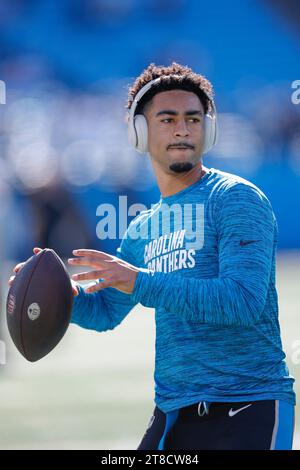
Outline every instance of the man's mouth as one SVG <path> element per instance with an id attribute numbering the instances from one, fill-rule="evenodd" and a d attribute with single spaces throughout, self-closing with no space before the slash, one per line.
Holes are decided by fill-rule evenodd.
<path id="1" fill-rule="evenodd" d="M 180 150 L 184 149 L 182 150 L 187 149 L 194 149 L 194 147 L 190 145 L 171 145 L 167 148 L 170 149 L 182 149 Z"/>

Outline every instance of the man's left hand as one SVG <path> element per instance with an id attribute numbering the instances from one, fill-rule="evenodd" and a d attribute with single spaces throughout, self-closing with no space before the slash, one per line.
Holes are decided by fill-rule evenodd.
<path id="1" fill-rule="evenodd" d="M 112 287 L 124 293 L 131 294 L 133 291 L 136 279 L 139 269 L 136 267 L 116 257 L 100 251 L 85 249 L 73 250 L 73 255 L 77 257 L 68 259 L 69 264 L 76 266 L 85 266 L 96 269 L 89 272 L 83 272 L 72 276 L 73 281 L 83 281 L 100 279 L 104 279 L 96 284 L 85 289 L 85 292 L 90 293 L 96 292 L 108 287 Z"/>

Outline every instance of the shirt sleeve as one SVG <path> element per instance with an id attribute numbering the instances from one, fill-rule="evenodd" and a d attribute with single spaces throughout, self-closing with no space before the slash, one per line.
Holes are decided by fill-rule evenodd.
<path id="1" fill-rule="evenodd" d="M 112 288 L 107 288 L 95 293 L 86 294 L 82 287 L 78 285 L 79 291 L 78 296 L 74 297 L 74 304 L 72 314 L 71 323 L 74 323 L 84 328 L 102 332 L 113 329 L 122 322 L 136 304 L 129 294 L 124 293 Z M 125 235 L 120 246 L 117 250 L 116 256 L 134 265 L 135 261 L 128 246 L 130 242 L 128 236 Z"/>
<path id="2" fill-rule="evenodd" d="M 237 182 L 232 188 L 226 190 L 215 205 L 214 216 L 214 222 L 217 234 L 217 241 L 219 257 L 219 277 L 207 279 L 188 278 L 179 273 L 171 276 L 165 273 L 145 272 L 139 272 L 131 298 L 147 307 L 162 308 L 181 316 L 187 320 L 202 323 L 224 325 L 249 326 L 258 321 L 264 309 L 266 301 L 272 266 L 273 253 L 275 248 L 276 222 L 270 203 L 264 195 L 256 187 Z"/>

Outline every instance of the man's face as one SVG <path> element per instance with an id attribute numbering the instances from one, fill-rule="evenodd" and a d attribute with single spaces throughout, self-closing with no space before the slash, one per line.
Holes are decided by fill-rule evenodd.
<path id="1" fill-rule="evenodd" d="M 148 124 L 148 138 L 149 152 L 153 160 L 160 166 L 162 170 L 170 174 L 174 173 L 181 173 L 191 170 L 200 159 L 202 153 L 204 134 L 204 111 L 203 106 L 197 95 L 192 92 L 181 90 L 171 90 L 158 93 L 153 98 L 145 107 L 144 113 Z"/>

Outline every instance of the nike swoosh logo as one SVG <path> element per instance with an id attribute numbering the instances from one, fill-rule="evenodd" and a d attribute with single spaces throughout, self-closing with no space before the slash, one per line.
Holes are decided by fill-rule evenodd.
<path id="1" fill-rule="evenodd" d="M 252 243 L 258 242 L 260 240 L 240 240 L 240 246 L 244 246 Z"/>
<path id="2" fill-rule="evenodd" d="M 231 417 L 235 416 L 235 415 L 243 410 L 244 410 L 249 407 L 253 405 L 251 404 L 250 404 L 246 406 L 238 409 L 236 410 L 234 410 L 231 408 L 228 414 L 230 418 Z"/>

